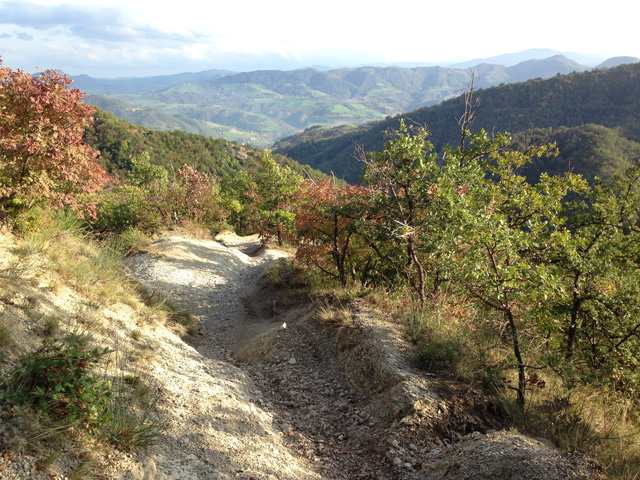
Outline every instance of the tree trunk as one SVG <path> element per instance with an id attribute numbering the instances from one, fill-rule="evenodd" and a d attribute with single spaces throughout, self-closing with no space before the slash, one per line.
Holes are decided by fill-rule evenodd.
<path id="1" fill-rule="evenodd" d="M 511 310 L 506 310 L 505 312 L 511 331 L 514 355 L 515 355 L 517 361 L 518 377 L 517 398 L 517 405 L 521 408 L 523 408 L 525 404 L 526 380 L 526 376 L 525 367 L 520 350 L 518 329 Z"/>

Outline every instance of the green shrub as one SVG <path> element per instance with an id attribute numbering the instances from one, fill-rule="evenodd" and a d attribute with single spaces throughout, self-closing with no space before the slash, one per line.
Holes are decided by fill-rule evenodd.
<path id="1" fill-rule="evenodd" d="M 96 230 L 101 231 L 121 232 L 133 227 L 146 231 L 152 231 L 158 229 L 161 225 L 161 218 L 156 208 L 149 201 L 149 193 L 142 187 L 129 185 L 125 185 L 103 193 L 101 197 L 102 202 L 99 206 L 97 220 L 91 222 L 91 227 Z"/>
<path id="2" fill-rule="evenodd" d="M 18 361 L 16 367 L 1 387 L 0 396 L 5 402 L 33 409 L 37 415 L 46 421 L 59 421 L 68 425 L 79 423 L 89 426 L 94 426 L 103 422 L 110 393 L 110 383 L 101 379 L 89 371 L 90 367 L 98 362 L 110 350 L 96 348 L 88 352 L 78 344 L 49 339 L 45 339 L 39 348 L 22 356 Z"/>

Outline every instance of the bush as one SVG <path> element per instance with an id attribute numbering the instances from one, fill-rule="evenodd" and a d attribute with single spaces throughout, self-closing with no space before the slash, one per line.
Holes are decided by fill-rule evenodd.
<path id="1" fill-rule="evenodd" d="M 96 348 L 87 352 L 76 342 L 63 342 L 51 339 L 45 339 L 40 347 L 34 351 L 24 355 L 19 359 L 16 367 L 2 386 L 0 396 L 5 402 L 30 408 L 45 421 L 59 421 L 66 425 L 81 424 L 88 426 L 94 426 L 104 422 L 111 385 L 90 372 L 90 367 L 98 362 L 110 350 Z"/>

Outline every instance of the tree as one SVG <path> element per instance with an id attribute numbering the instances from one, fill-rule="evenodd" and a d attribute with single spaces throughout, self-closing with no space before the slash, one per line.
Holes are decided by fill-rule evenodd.
<path id="1" fill-rule="evenodd" d="M 67 89 L 72 80 L 57 71 L 47 70 L 33 77 L 23 71 L 0 66 L 0 210 L 11 204 L 29 208 L 42 201 L 48 201 L 55 209 L 68 204 L 81 215 L 84 210 L 95 217 L 96 202 L 83 200 L 83 196 L 102 189 L 108 177 L 97 161 L 98 153 L 83 143 L 83 132 L 92 121 L 93 108 L 83 103 L 84 96 L 78 89 Z"/>
<path id="2" fill-rule="evenodd" d="M 327 179 L 316 182 L 307 181 L 301 185 L 294 198 L 297 209 L 296 220 L 296 228 L 299 243 L 296 255 L 297 260 L 314 266 L 326 274 L 339 280 L 343 288 L 347 283 L 347 276 L 352 259 L 353 241 L 356 236 L 355 217 L 362 210 L 361 206 L 367 193 L 366 189 L 356 186 L 339 186 Z"/>
<path id="3" fill-rule="evenodd" d="M 546 260 L 548 253 L 553 247 L 554 229 L 562 227 L 563 202 L 569 192 L 582 190 L 585 184 L 581 177 L 570 174 L 559 177 L 551 177 L 543 174 L 536 185 L 529 184 L 519 171 L 534 158 L 555 153 L 550 146 L 532 147 L 522 152 L 512 148 L 512 139 L 507 135 L 499 134 L 491 141 L 485 131 L 470 136 L 472 148 L 461 148 L 451 153 L 449 162 L 455 165 L 482 165 L 485 173 L 475 178 L 456 206 L 456 233 L 451 238 L 455 260 L 452 269 L 455 278 L 465 289 L 470 297 L 499 313 L 510 334 L 510 341 L 518 375 L 517 404 L 524 407 L 527 384 L 525 354 L 522 348 L 521 330 L 542 328 L 547 320 L 544 316 L 545 304 L 555 296 L 560 287 L 557 272 Z M 490 152 L 485 155 L 478 155 L 479 151 Z"/>
<path id="4" fill-rule="evenodd" d="M 556 233 L 555 248 L 549 261 L 558 268 L 563 282 L 563 288 L 555 303 L 553 312 L 558 320 L 556 341 L 558 353 L 568 362 L 588 368 L 591 372 L 628 389 L 637 388 L 640 382 L 636 374 L 640 356 L 640 281 L 638 260 L 640 256 L 640 228 L 637 223 L 640 210 L 640 167 L 633 167 L 609 183 L 598 182 L 579 208 L 572 210 L 568 228 Z"/>
<path id="5" fill-rule="evenodd" d="M 272 157 L 269 150 L 264 150 L 261 161 L 261 169 L 256 177 L 255 198 L 256 205 L 261 219 L 261 235 L 264 240 L 275 235 L 278 244 L 282 244 L 286 233 L 294 228 L 295 215 L 291 201 L 292 197 L 303 180 L 301 176 L 291 170 L 288 166 L 278 164 Z"/>
<path id="6" fill-rule="evenodd" d="M 440 170 L 425 128 L 409 128 L 402 119 L 399 128 L 385 133 L 390 139 L 381 152 L 361 153 L 360 158 L 365 164 L 363 179 L 370 189 L 372 194 L 369 212 L 359 231 L 379 256 L 405 278 L 418 295 L 421 305 L 425 306 L 428 272 L 436 255 L 437 244 L 432 236 L 430 204 L 435 196 Z"/>
<path id="7" fill-rule="evenodd" d="M 218 178 L 211 178 L 208 174 L 197 171 L 194 167 L 185 164 L 175 175 L 175 181 L 168 184 L 155 180 L 150 184 L 149 199 L 160 214 L 165 222 L 176 224 L 181 224 L 186 220 L 194 221 L 205 224 L 220 224 L 224 219 L 225 215 L 216 198 L 219 191 Z"/>

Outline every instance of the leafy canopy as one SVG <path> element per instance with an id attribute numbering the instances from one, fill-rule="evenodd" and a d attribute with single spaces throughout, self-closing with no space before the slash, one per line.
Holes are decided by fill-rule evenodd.
<path id="1" fill-rule="evenodd" d="M 83 94 L 76 89 L 67 89 L 72 80 L 57 71 L 47 70 L 36 76 L 32 76 L 22 71 L 0 66 L 0 209 L 11 203 L 22 205 L 28 208 L 47 200 L 55 209 L 68 204 L 81 215 L 84 211 L 95 217 L 95 203 L 82 200 L 85 194 L 100 190 L 107 181 L 107 176 L 96 160 L 99 153 L 84 144 L 83 135 L 85 128 L 92 123 L 93 108 L 83 103 Z"/>

